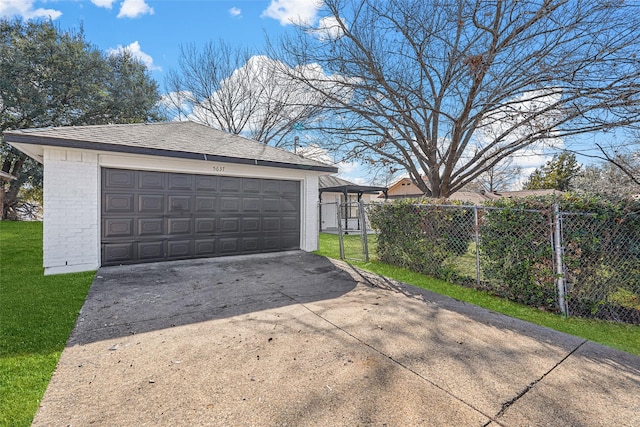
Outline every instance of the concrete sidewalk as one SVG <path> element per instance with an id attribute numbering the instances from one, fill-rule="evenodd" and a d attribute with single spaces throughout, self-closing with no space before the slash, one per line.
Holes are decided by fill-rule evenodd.
<path id="1" fill-rule="evenodd" d="M 280 254 L 104 268 L 99 271 L 33 424 L 39 426 L 64 425 L 155 426 L 159 425 L 268 426 L 342 425 L 411 426 L 423 425 L 584 426 L 640 426 L 640 358 L 351 268 L 345 264 L 302 252 Z"/>

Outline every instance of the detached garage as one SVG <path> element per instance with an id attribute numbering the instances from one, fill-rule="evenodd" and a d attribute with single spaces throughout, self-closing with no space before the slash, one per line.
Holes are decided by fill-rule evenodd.
<path id="1" fill-rule="evenodd" d="M 334 167 L 192 122 L 91 126 L 33 129 L 5 132 L 5 141 L 44 165 L 44 274 L 52 274 L 91 270 L 101 266 L 303 249 L 307 251 L 317 250 L 317 205 L 319 176 L 337 172 Z"/>

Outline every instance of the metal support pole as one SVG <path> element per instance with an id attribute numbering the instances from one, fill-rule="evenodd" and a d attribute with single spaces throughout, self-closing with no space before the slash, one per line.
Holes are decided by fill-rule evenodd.
<path id="1" fill-rule="evenodd" d="M 362 237 L 362 245 L 363 257 L 365 262 L 369 262 L 368 242 L 368 238 L 366 222 L 366 215 L 363 201 L 359 199 L 358 205 L 359 215 L 358 215 L 360 222 L 362 225 L 361 229 Z"/>
<path id="2" fill-rule="evenodd" d="M 553 225 L 553 246 L 556 268 L 556 283 L 558 295 L 558 304 L 563 315 L 568 315 L 565 297 L 566 295 L 566 290 L 563 263 L 563 255 L 561 237 L 561 222 L 558 204 L 554 204 Z"/>
<path id="3" fill-rule="evenodd" d="M 338 198 L 336 196 L 336 205 L 337 225 L 339 241 L 339 245 L 340 259 L 344 260 L 345 256 L 344 252 L 343 231 L 341 221 L 341 206 Z"/>
<path id="4" fill-rule="evenodd" d="M 479 224 L 478 207 L 474 205 L 474 227 L 475 243 L 476 273 L 477 285 L 480 286 L 481 280 L 480 260 L 479 249 Z"/>

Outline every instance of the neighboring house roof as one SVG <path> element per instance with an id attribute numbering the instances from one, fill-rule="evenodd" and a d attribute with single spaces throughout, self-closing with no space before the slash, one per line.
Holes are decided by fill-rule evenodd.
<path id="1" fill-rule="evenodd" d="M 30 129 L 8 131 L 4 133 L 5 141 L 11 143 L 41 145 L 161 156 L 277 167 L 292 168 L 335 173 L 337 168 L 315 160 L 304 158 L 296 154 L 190 121 L 143 124 L 119 124 Z"/>
<path id="2" fill-rule="evenodd" d="M 0 171 L 0 180 L 4 180 L 8 181 L 10 180 L 14 180 L 17 178 L 12 175 L 3 171 Z"/>
<path id="3" fill-rule="evenodd" d="M 483 192 L 461 191 L 455 193 L 448 197 L 448 199 L 475 204 L 477 205 L 482 204 L 487 201 L 503 198 L 510 198 L 553 195 L 563 193 L 557 190 L 548 190 L 529 190 L 513 191 L 491 192 Z M 409 178 L 402 178 L 389 187 L 388 194 L 388 199 L 407 198 L 418 198 L 425 196 Z M 378 196 L 380 198 L 384 197 L 382 194 Z"/>
<path id="4" fill-rule="evenodd" d="M 350 182 L 335 176 L 319 176 L 319 191 L 321 194 L 325 192 L 346 193 L 344 194 L 353 193 L 360 195 L 364 194 L 376 194 L 381 192 L 384 193 L 387 191 L 387 187 L 375 186 L 366 186 L 354 184 Z"/>
<path id="5" fill-rule="evenodd" d="M 412 181 L 408 178 L 401 178 L 390 186 L 388 189 L 388 198 L 406 198 L 421 197 L 424 195 Z M 382 198 L 385 196 L 382 194 L 377 197 Z"/>

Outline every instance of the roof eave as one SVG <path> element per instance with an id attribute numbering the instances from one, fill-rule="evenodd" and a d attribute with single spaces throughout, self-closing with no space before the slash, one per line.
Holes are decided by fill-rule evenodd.
<path id="1" fill-rule="evenodd" d="M 117 152 L 185 159 L 201 160 L 218 162 L 253 165 L 259 166 L 306 170 L 310 171 L 336 173 L 338 172 L 338 168 L 331 166 L 308 165 L 247 158 L 223 156 L 200 153 L 178 151 L 121 145 L 75 140 L 46 137 L 42 137 L 6 132 L 4 136 L 7 143 L 25 144 L 102 151 Z M 25 153 L 32 157 L 31 153 Z M 42 161 L 34 157 L 37 161 Z"/>

